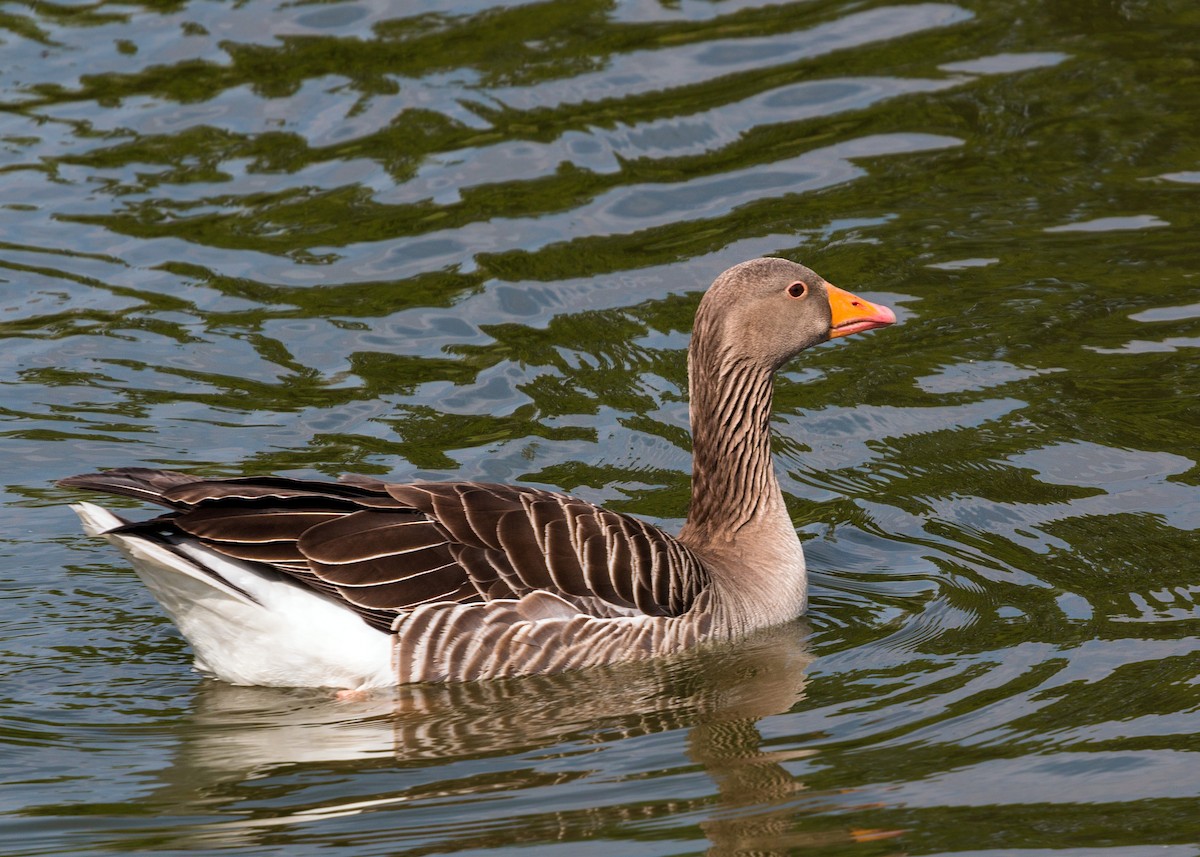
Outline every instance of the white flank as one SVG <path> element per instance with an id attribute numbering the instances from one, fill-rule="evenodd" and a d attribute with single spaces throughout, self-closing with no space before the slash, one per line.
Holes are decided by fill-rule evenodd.
<path id="1" fill-rule="evenodd" d="M 106 510 L 87 502 L 72 505 L 88 534 L 103 537 L 120 550 L 195 651 L 197 669 L 234 684 L 294 687 L 329 687 L 359 690 L 398 684 L 392 635 L 368 626 L 353 611 L 294 582 L 279 573 L 230 560 L 195 542 L 177 546 L 187 557 L 140 537 L 108 533 L 124 522 Z"/>

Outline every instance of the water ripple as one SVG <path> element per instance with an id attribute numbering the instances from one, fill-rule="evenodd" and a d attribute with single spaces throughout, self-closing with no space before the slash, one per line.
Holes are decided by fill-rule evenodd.
<path id="1" fill-rule="evenodd" d="M 675 853 L 1190 854 L 1194 808 L 1200 532 L 1194 188 L 1200 103 L 1189 78 L 1188 14 L 1163 4 L 1101 4 L 1084 19 L 1065 1 L 1006 8 L 946 3 L 632 2 L 274 3 L 9 5 L 0 16 L 0 446 L 5 457 L 0 725 L 9 788 L 0 819 L 0 852 L 185 851 L 236 853 Z M 56 477 L 117 464 L 155 464 L 216 474 L 373 472 L 403 479 L 453 477 L 547 485 L 678 528 L 688 506 L 686 346 L 699 293 L 719 270 L 758 254 L 796 257 L 845 287 L 898 309 L 895 327 L 813 348 L 779 376 L 773 425 L 782 489 L 808 558 L 812 590 L 808 620 L 677 661 L 543 681 L 421 688 L 342 702 L 322 692 L 231 688 L 189 673 L 190 652 L 119 558 L 80 536 Z"/>

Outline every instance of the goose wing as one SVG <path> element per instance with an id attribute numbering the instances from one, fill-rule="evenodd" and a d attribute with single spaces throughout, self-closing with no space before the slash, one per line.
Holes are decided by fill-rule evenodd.
<path id="1" fill-rule="evenodd" d="M 266 565 L 346 603 L 371 624 L 384 629 L 422 605 L 449 602 L 463 604 L 518 598 L 540 591 L 555 594 L 585 614 L 603 618 L 626 616 L 676 617 L 687 611 L 709 584 L 707 571 L 691 552 L 670 536 L 639 520 L 567 496 L 538 489 L 471 482 L 397 484 L 366 477 L 350 477 L 335 483 L 279 477 L 208 479 L 139 467 L 66 478 L 63 485 L 126 495 L 166 505 L 173 511 L 152 520 L 128 524 L 121 530 L 169 544 L 190 537 L 231 558 Z"/>

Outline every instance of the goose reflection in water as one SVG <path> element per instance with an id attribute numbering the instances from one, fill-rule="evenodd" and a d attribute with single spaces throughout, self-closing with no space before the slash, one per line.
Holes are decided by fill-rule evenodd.
<path id="1" fill-rule="evenodd" d="M 818 841 L 796 829 L 797 795 L 805 789 L 784 764 L 814 754 L 810 748 L 763 751 L 760 720 L 789 712 L 803 697 L 808 654 L 806 626 L 794 623 L 762 631 L 736 644 L 715 644 L 676 657 L 553 675 L 484 682 L 412 685 L 347 701 L 333 701 L 327 691 L 240 687 L 209 680 L 198 686 L 193 714 L 179 731 L 180 742 L 172 765 L 161 774 L 163 785 L 148 801 L 180 813 L 248 814 L 243 804 L 254 805 L 253 816 L 188 827 L 183 846 L 246 846 L 273 840 L 289 829 L 354 816 L 366 835 L 438 840 L 436 851 L 446 853 L 502 844 L 533 846 L 552 835 L 553 841 L 590 841 L 627 827 L 698 826 L 711 843 L 710 854 L 783 854 Z M 609 779 L 599 797 L 589 794 L 598 765 L 589 766 L 587 759 L 624 741 L 687 729 L 685 752 L 692 762 L 647 766 L 677 773 L 697 764 L 717 787 L 699 796 L 646 798 L 648 776 L 631 771 L 629 793 L 613 803 Z M 390 782 L 386 791 L 331 803 L 305 799 L 305 783 L 317 783 L 347 767 L 372 769 Z M 373 823 L 375 813 L 417 809 L 425 802 L 461 802 L 463 824 L 453 831 L 422 831 L 393 816 Z M 455 760 L 497 759 L 492 774 L 451 780 Z M 540 810 L 538 790 L 550 787 L 578 792 L 564 809 Z M 262 789 L 254 784 L 269 779 L 289 782 L 288 788 Z M 260 791 L 283 795 L 272 808 Z M 481 820 L 472 820 L 472 806 L 484 808 Z M 406 775 L 435 772 L 437 780 Z M 679 793 L 677 782 L 665 790 Z"/>

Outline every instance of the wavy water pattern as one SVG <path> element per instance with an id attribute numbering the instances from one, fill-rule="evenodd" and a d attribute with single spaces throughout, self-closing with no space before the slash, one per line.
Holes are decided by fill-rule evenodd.
<path id="1" fill-rule="evenodd" d="M 1197 15 L 1187 3 L 928 3 L 755 0 L 452 2 L 98 3 L 0 4 L 0 453 L 4 460 L 0 848 L 2 853 L 517 854 L 1194 855 L 1200 709 L 1200 306 Z M 675 660 L 541 679 L 404 690 L 342 701 L 323 691 L 232 688 L 190 672 L 191 652 L 116 555 L 81 536 L 55 478 L 102 467 L 147 464 L 221 475 L 373 473 L 404 480 L 455 477 L 551 486 L 676 529 L 686 514 L 690 457 L 685 351 L 699 293 L 725 267 L 757 255 L 786 255 L 897 311 L 899 325 L 812 349 L 779 375 L 774 425 L 781 484 L 811 567 L 811 613 L 803 621 Z"/>

